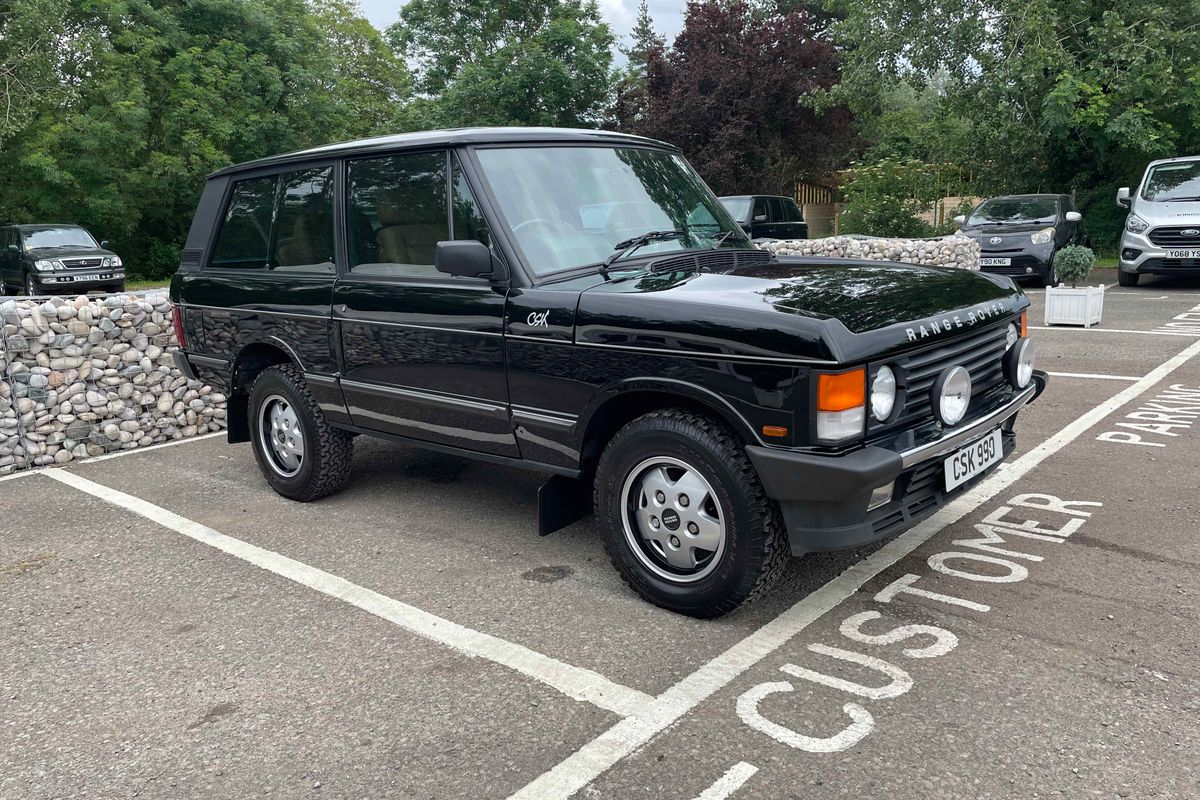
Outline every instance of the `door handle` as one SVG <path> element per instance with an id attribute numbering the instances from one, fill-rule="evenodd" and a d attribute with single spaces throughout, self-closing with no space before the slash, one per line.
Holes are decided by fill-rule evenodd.
<path id="1" fill-rule="evenodd" d="M 348 309 L 348 305 L 342 304 L 336 307 L 336 312 L 343 314 L 347 313 Z"/>

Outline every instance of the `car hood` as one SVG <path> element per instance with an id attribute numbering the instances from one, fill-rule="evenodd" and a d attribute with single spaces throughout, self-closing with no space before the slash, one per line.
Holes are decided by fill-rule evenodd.
<path id="1" fill-rule="evenodd" d="M 1029 305 L 1026 297 L 1009 279 L 970 271 L 884 262 L 781 257 L 768 264 L 724 272 L 685 271 L 641 276 L 594 286 L 581 294 L 575 338 L 582 343 L 766 359 L 835 361 L 841 363 L 871 358 L 958 336 L 1017 313 Z"/>
<path id="2" fill-rule="evenodd" d="M 96 247 L 92 248 L 80 247 L 82 248 L 35 248 L 28 250 L 27 254 L 37 259 L 50 260 L 60 260 L 66 258 L 109 257 L 117 255 L 109 250 Z"/>
<path id="3" fill-rule="evenodd" d="M 1143 200 L 1138 200 L 1132 212 L 1141 218 L 1152 226 L 1164 226 L 1185 225 L 1193 223 L 1200 223 L 1200 201 L 1174 202 L 1151 202 Z"/>

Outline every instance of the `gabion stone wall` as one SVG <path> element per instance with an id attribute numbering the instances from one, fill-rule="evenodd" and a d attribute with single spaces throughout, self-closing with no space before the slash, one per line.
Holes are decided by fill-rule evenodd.
<path id="1" fill-rule="evenodd" d="M 145 295 L 0 300 L 0 475 L 32 467 L 64 463 L 117 450 L 136 448 L 219 430 L 226 426 L 226 398 L 209 386 L 188 380 L 174 367 L 170 352 L 176 345 L 167 295 L 162 292 Z"/>
<path id="2" fill-rule="evenodd" d="M 781 240 L 763 243 L 762 247 L 777 255 L 792 255 L 896 261 L 905 263 L 952 267 L 974 270 L 979 270 L 980 246 L 978 241 L 962 236 L 955 235 L 936 239 L 906 239 L 839 236 L 808 240 Z"/>

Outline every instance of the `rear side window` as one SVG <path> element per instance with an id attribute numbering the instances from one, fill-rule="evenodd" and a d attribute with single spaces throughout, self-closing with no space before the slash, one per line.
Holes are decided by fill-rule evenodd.
<path id="1" fill-rule="evenodd" d="M 447 152 L 443 152 L 403 154 L 349 162 L 347 178 L 347 228 L 351 271 L 358 274 L 430 277 L 438 275 L 433 265 L 437 242 L 450 240 L 447 189 Z M 468 227 L 469 210 L 464 204 L 464 226 Z"/>
<path id="2" fill-rule="evenodd" d="M 214 248 L 210 263 L 213 268 L 264 269 L 268 265 L 276 189 L 276 177 L 270 176 L 239 181 L 234 186 Z"/>
<path id="3" fill-rule="evenodd" d="M 332 169 L 327 167 L 285 173 L 279 177 L 278 203 L 274 251 L 269 263 L 271 268 L 290 271 L 334 272 L 334 242 Z"/>

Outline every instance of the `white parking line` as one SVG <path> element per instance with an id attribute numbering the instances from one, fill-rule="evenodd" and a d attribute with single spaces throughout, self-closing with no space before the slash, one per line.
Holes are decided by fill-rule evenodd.
<path id="1" fill-rule="evenodd" d="M 625 717 L 637 713 L 654 701 L 649 695 L 616 683 L 593 671 L 567 664 L 517 644 L 473 630 L 388 597 L 332 574 L 229 536 L 141 499 L 64 470 L 53 470 L 42 474 L 270 572 L 347 603 L 417 634 L 449 646 L 465 654 L 486 659 L 509 668 L 551 687 L 576 700 L 585 701 Z"/>
<path id="2" fill-rule="evenodd" d="M 1142 379 L 1137 376 L 1123 376 L 1089 373 L 1055 372 L 1048 372 L 1049 375 L 1054 377 L 1088 379 L 1112 380 L 1133 382 Z"/>
<path id="3" fill-rule="evenodd" d="M 1151 330 L 1116 329 L 1095 327 L 1069 326 L 1028 326 L 1028 330 L 1041 330 L 1080 333 L 1107 333 L 1152 335 L 1186 337 L 1193 337 L 1200 336 L 1200 333 L 1174 332 Z"/>
<path id="4" fill-rule="evenodd" d="M 1195 342 L 1131 385 L 1084 414 L 997 473 L 853 566 L 664 692 L 640 714 L 622 720 L 511 796 L 509 800 L 554 800 L 569 797 L 680 720 L 686 714 L 856 592 L 868 582 L 944 529 L 1002 492 L 1050 456 L 1057 453 L 1117 409 L 1134 400 L 1200 352 L 1200 342 Z"/>
<path id="5" fill-rule="evenodd" d="M 715 783 L 699 795 L 695 800 L 725 800 L 744 785 L 758 771 L 757 767 L 745 762 L 740 762 L 732 767 Z"/>

